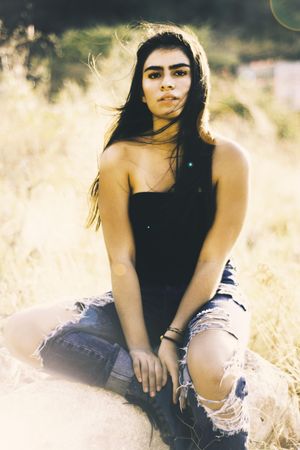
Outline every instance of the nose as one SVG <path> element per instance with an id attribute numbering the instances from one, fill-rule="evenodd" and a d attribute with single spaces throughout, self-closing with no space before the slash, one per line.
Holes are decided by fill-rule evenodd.
<path id="1" fill-rule="evenodd" d="M 162 90 L 167 90 L 174 89 L 175 85 L 174 81 L 169 74 L 166 74 L 163 78 L 162 76 L 161 89 Z"/>

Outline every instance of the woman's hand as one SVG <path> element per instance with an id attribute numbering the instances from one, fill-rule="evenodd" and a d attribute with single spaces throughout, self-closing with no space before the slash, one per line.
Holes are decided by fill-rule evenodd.
<path id="1" fill-rule="evenodd" d="M 173 403 L 176 404 L 179 396 L 178 392 L 179 382 L 179 365 L 177 347 L 173 342 L 163 338 L 161 344 L 159 348 L 158 355 L 161 362 L 164 373 L 169 373 L 171 377 L 173 385 Z M 165 381 L 167 381 L 167 376 Z"/>
<path id="2" fill-rule="evenodd" d="M 134 372 L 139 382 L 142 382 L 144 392 L 149 392 L 151 397 L 155 396 L 156 391 L 160 391 L 162 386 L 166 383 L 167 379 L 167 374 L 165 370 L 165 374 L 162 365 L 159 359 L 151 350 L 141 349 L 134 349 L 129 352 L 133 362 L 133 366 Z"/>

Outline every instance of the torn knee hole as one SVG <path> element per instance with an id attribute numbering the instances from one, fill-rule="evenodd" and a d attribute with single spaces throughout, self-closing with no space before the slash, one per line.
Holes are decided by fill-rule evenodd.
<path id="1" fill-rule="evenodd" d="M 241 375 L 235 382 L 229 394 L 223 400 L 218 401 L 207 399 L 196 393 L 195 393 L 198 405 L 203 407 L 207 415 L 211 420 L 213 424 L 213 428 L 216 430 L 220 430 L 229 435 L 234 434 L 242 430 L 246 430 L 248 425 L 248 418 L 247 409 L 244 400 L 245 396 L 248 394 L 246 384 L 246 379 Z"/>

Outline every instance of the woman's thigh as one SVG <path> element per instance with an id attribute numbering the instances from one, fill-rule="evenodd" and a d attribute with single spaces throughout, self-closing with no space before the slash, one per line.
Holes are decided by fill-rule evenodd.
<path id="1" fill-rule="evenodd" d="M 58 303 L 50 306 L 34 307 L 26 309 L 15 314 L 9 318 L 4 330 L 4 338 L 6 346 L 14 356 L 28 363 L 37 367 L 42 367 L 42 361 L 40 352 L 51 338 L 71 332 L 82 331 L 95 335 L 114 343 L 118 343 L 124 347 L 126 347 L 124 336 L 121 327 L 115 307 L 111 291 L 109 291 L 97 297 L 86 298 L 66 303 Z"/>
<path id="2" fill-rule="evenodd" d="M 200 308 L 189 322 L 185 339 L 190 341 L 192 337 L 207 330 L 222 330 L 231 335 L 238 341 L 240 345 L 245 347 L 249 339 L 250 323 L 250 313 L 247 307 L 243 304 L 236 301 L 232 296 L 221 294 L 217 294 L 216 296 Z"/>
<path id="3" fill-rule="evenodd" d="M 75 301 L 71 309 L 76 312 L 75 318 L 57 325 L 50 333 L 46 335 L 35 353 L 38 358 L 41 351 L 52 338 L 55 338 L 72 333 L 83 332 L 99 337 L 112 343 L 116 343 L 125 348 L 127 348 L 124 336 L 115 306 L 115 305 L 111 290 L 97 297 L 85 298 Z"/>

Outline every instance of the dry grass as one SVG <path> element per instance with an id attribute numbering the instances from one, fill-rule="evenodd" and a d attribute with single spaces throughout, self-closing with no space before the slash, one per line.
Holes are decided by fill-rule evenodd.
<path id="1" fill-rule="evenodd" d="M 102 236 L 84 228 L 87 211 L 87 191 L 97 169 L 97 160 L 109 115 L 96 105 L 118 100 L 129 80 L 118 74 L 114 92 L 107 91 L 107 79 L 91 80 L 90 88 L 85 94 L 74 84 L 66 85 L 55 103 L 48 103 L 41 88 L 33 89 L 20 73 L 9 70 L 1 74 L 0 85 L 2 112 L 0 124 L 1 174 L 1 190 L 2 194 L 0 231 L 1 271 L 1 306 L 0 315 L 5 316 L 27 306 L 101 293 L 110 287 L 109 271 Z M 299 131 L 293 127 L 288 139 L 280 139 L 275 119 L 279 113 L 284 115 L 287 126 L 294 126 L 295 115 L 280 108 L 273 99 L 258 88 L 230 79 L 213 78 L 212 126 L 215 131 L 235 139 L 249 150 L 252 162 L 252 197 L 247 222 L 234 253 L 240 272 L 240 281 L 251 303 L 253 316 L 252 325 L 251 348 L 292 376 L 295 381 L 295 389 L 300 393 L 300 367 L 298 355 L 300 339 L 298 286 L 300 271 L 300 241 L 299 177 L 300 159 L 296 144 Z M 247 110 L 246 117 L 237 113 L 229 100 L 228 93 Z M 115 67 L 118 50 L 114 49 L 106 67 Z M 275 441 L 266 447 L 271 450 L 283 448 Z M 130 71 L 128 65 L 124 70 L 124 75 Z"/>

